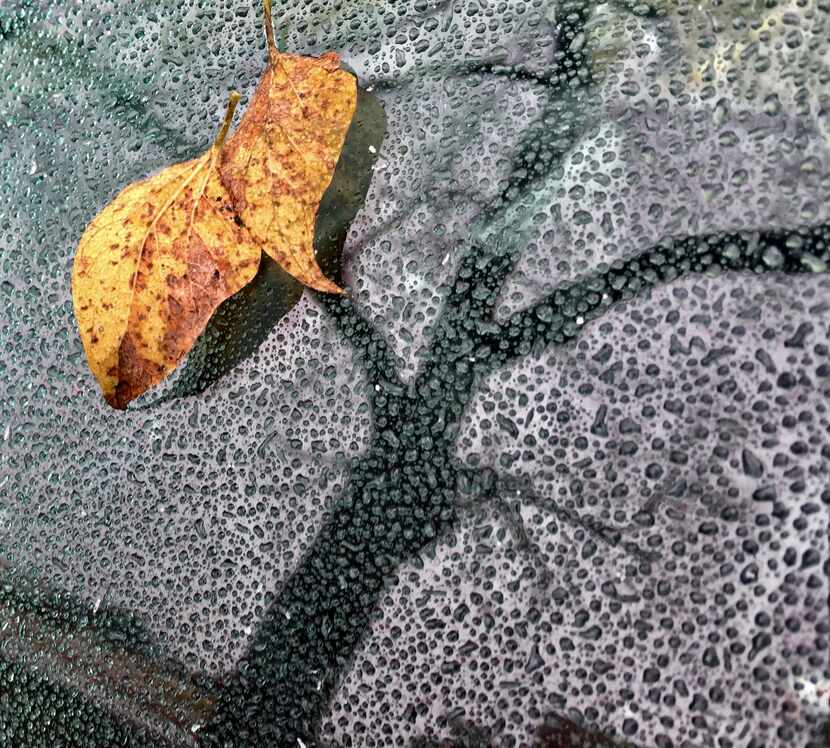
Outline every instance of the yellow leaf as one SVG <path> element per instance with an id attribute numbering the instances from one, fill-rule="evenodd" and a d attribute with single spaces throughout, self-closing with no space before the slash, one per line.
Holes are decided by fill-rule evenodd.
<path id="1" fill-rule="evenodd" d="M 332 178 L 356 105 L 356 79 L 341 68 L 339 58 L 333 51 L 316 58 L 279 53 L 274 43 L 269 0 L 264 0 L 269 61 L 246 113 L 224 151 L 221 168 L 221 178 L 231 194 L 235 209 L 256 241 L 283 269 L 306 285 L 324 292 L 338 293 L 341 289 L 323 275 L 314 257 L 313 243 L 315 222 L 320 201 Z"/>
<path id="2" fill-rule="evenodd" d="M 80 241 L 74 261 L 72 287 L 75 312 L 89 364 L 109 404 L 120 409 L 167 376 L 190 349 L 218 305 L 248 283 L 256 273 L 261 255 L 260 248 L 237 220 L 230 196 L 218 175 L 219 160 L 239 95 L 232 93 L 226 118 L 216 142 L 201 158 L 169 167 L 156 175 L 127 187 L 89 224 Z"/>

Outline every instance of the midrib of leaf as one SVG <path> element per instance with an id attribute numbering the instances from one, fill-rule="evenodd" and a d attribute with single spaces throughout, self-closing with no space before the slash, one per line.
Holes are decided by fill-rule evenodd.
<path id="1" fill-rule="evenodd" d="M 210 170 L 214 165 L 215 161 L 214 150 L 204 156 L 195 164 L 191 173 L 187 176 L 169 199 L 155 214 L 140 244 L 136 261 L 136 268 L 131 285 L 129 309 L 132 309 L 134 303 L 136 283 L 145 247 L 150 236 L 155 230 L 159 220 L 179 198 L 184 191 L 196 177 L 201 169 L 209 162 L 208 174 L 202 186 L 201 191 L 194 196 L 191 218 L 188 223 L 187 232 L 188 242 L 190 237 L 194 219 L 196 206 L 203 196 L 207 181 L 210 175 Z"/>

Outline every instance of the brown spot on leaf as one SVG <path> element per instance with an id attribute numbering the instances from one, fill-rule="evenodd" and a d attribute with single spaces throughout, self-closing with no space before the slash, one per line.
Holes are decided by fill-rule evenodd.
<path id="1" fill-rule="evenodd" d="M 127 404 L 144 392 L 153 384 L 154 376 L 158 371 L 158 366 L 141 355 L 133 335 L 127 332 L 120 343 L 117 373 L 118 382 L 114 392 L 107 397 L 109 404 L 118 409 L 125 409 Z"/>
<path id="2" fill-rule="evenodd" d="M 231 216 L 206 207 L 208 201 L 228 205 L 232 199 L 217 175 L 221 146 L 221 141 L 201 158 L 173 166 L 122 191 L 87 228 L 77 249 L 72 280 L 75 311 L 89 364 L 110 404 L 121 409 L 172 371 L 193 344 L 217 306 L 254 278 L 262 251 L 245 229 L 238 226 Z M 110 265 L 91 261 L 105 252 L 118 254 Z M 160 272 L 161 268 L 177 268 L 186 267 L 185 277 L 177 277 L 176 271 Z M 229 124 L 238 95 L 233 97 L 227 118 Z"/>
<path id="3" fill-rule="evenodd" d="M 313 234 L 320 201 L 329 184 L 356 106 L 356 82 L 353 76 L 340 68 L 340 58 L 332 51 L 318 58 L 279 53 L 275 47 L 269 47 L 270 59 L 243 119 L 222 155 L 221 178 L 232 197 L 235 211 L 256 241 L 289 273 L 306 285 L 327 293 L 342 293 L 340 289 L 323 274 L 316 261 L 313 248 Z M 275 170 L 267 167 L 270 160 L 278 160 L 280 169 Z"/>

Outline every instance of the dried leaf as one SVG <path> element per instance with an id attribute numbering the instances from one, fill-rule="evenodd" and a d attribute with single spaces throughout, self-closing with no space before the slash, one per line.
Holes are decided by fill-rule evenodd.
<path id="1" fill-rule="evenodd" d="M 324 276 L 315 259 L 313 245 L 315 221 L 320 201 L 330 182 L 356 105 L 356 79 L 341 68 L 339 58 L 333 51 L 316 58 L 279 53 L 274 42 L 269 0 L 264 0 L 265 19 L 269 53 L 269 62 L 243 119 L 224 151 L 221 168 L 221 177 L 232 196 L 235 209 L 261 247 L 285 270 L 306 285 L 324 292 L 339 293 L 339 287 Z"/>
<path id="2" fill-rule="evenodd" d="M 253 279 L 261 257 L 260 247 L 237 221 L 230 196 L 218 174 L 223 145 L 240 95 L 232 93 L 225 122 L 212 148 L 200 158 L 170 167 L 156 175 L 126 188 L 89 224 L 80 241 L 74 263 L 72 284 L 75 312 L 89 364 L 109 404 L 121 408 L 167 376 L 188 352 L 218 305 Z"/>
<path id="3" fill-rule="evenodd" d="M 162 399 L 152 401 L 154 406 L 166 400 L 198 394 L 233 369 L 257 350 L 280 320 L 302 297 L 303 285 L 283 270 L 273 259 L 263 253 L 257 274 L 249 284 L 224 302 L 215 312 L 180 369 L 175 386 L 166 389 Z M 321 201 L 315 226 L 314 247 L 320 266 L 336 282 L 342 268 L 341 256 L 350 226 L 364 202 L 372 180 L 373 168 L 386 133 L 386 116 L 380 101 L 372 94 L 358 88 L 356 110 L 331 182 Z"/>

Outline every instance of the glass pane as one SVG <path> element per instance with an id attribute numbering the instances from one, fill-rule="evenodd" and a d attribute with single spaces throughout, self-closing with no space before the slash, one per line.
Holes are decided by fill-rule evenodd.
<path id="1" fill-rule="evenodd" d="M 830 746 L 829 508 L 830 504 L 830 4 L 825 0 L 478 0 L 273 3 L 279 48 L 308 56 L 334 50 L 359 81 L 358 107 L 316 225 L 315 244 L 322 269 L 348 289 L 342 298 L 305 289 L 266 258 L 252 284 L 222 305 L 180 370 L 123 412 L 106 405 L 90 372 L 72 309 L 72 260 L 83 229 L 125 186 L 211 147 L 231 88 L 248 104 L 267 60 L 260 3 L 4 0 L 0 12 L 0 640 L 0 744 L 12 746 L 640 746 Z"/>

